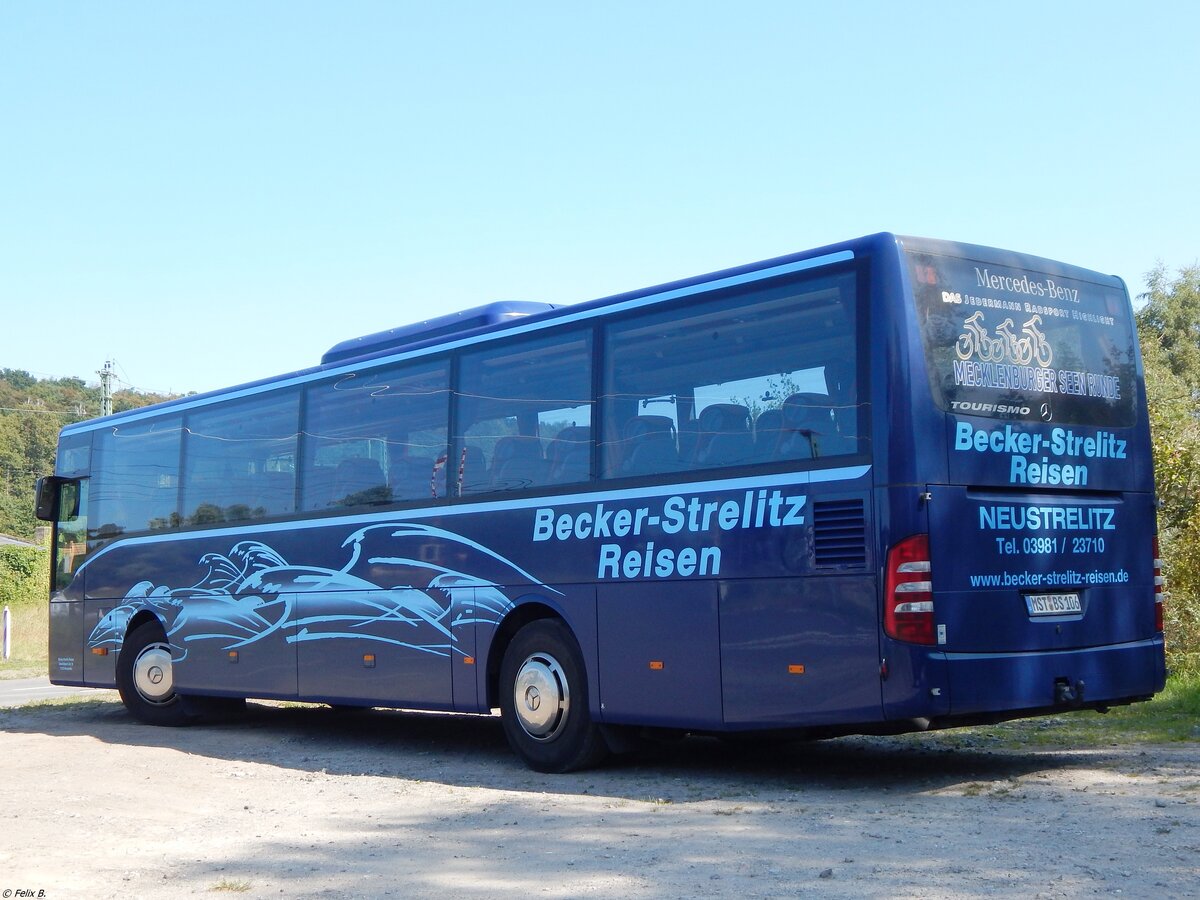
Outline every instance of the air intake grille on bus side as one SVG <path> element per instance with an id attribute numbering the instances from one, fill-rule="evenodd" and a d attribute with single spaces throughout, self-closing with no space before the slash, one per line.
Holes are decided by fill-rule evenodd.
<path id="1" fill-rule="evenodd" d="M 844 567 L 860 567 L 866 565 L 866 526 L 863 500 L 838 500 L 813 503 L 813 524 L 815 565 L 819 568 Z"/>

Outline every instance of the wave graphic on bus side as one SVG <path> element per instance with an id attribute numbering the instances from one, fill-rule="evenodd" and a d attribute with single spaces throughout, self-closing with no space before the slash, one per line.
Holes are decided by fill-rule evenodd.
<path id="1" fill-rule="evenodd" d="M 418 523 L 395 522 L 368 526 L 351 533 L 341 544 L 350 556 L 341 569 L 291 564 L 275 549 L 260 541 L 239 541 L 227 553 L 205 552 L 197 562 L 206 574 L 192 586 L 174 587 L 143 581 L 131 586 L 118 606 L 104 615 L 88 637 L 88 647 L 120 651 L 130 620 L 140 611 L 151 611 L 161 620 L 177 663 L 186 660 L 189 643 L 216 640 L 224 650 L 236 650 L 278 634 L 288 643 L 325 640 L 359 640 L 403 647 L 440 656 L 472 654 L 458 649 L 457 628 L 478 623 L 497 624 L 514 605 L 500 585 L 527 581 L 543 590 L 558 593 L 504 557 L 461 535 Z M 298 615 L 301 597 L 320 593 L 320 615 Z M 431 562 L 428 556 L 470 560 L 473 573 Z M 403 583 L 380 584 L 380 575 L 389 571 L 409 575 Z M 429 581 L 413 585 L 412 569 L 429 572 Z M 370 579 L 354 570 L 367 570 Z"/>

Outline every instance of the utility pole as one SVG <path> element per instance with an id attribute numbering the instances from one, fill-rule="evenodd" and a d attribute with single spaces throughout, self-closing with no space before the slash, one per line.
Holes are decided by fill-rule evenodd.
<path id="1" fill-rule="evenodd" d="M 100 416 L 107 416 L 113 414 L 113 393 L 112 386 L 115 375 L 111 359 L 105 362 L 103 369 L 96 371 L 100 377 L 101 387 Z"/>

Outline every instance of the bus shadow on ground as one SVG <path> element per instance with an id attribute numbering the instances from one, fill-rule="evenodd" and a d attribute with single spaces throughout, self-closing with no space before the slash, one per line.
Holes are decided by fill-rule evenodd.
<path id="1" fill-rule="evenodd" d="M 248 704 L 246 714 L 224 722 L 208 722 L 178 729 L 147 726 L 133 720 L 117 702 L 93 701 L 0 711 L 0 731 L 58 736 L 88 736 L 111 745 L 174 749 L 215 759 L 262 764 L 329 775 L 369 775 L 502 789 L 587 793 L 598 773 L 605 773 L 605 793 L 644 799 L 648 781 L 670 801 L 670 785 L 680 782 L 749 791 L 768 783 L 778 788 L 798 786 L 922 793 L 969 781 L 1001 781 L 1084 763 L 1085 755 L 1078 752 L 953 746 L 920 738 L 846 737 L 819 741 L 729 740 L 692 736 L 667 741 L 647 740 L 637 751 L 613 757 L 600 769 L 564 775 L 546 775 L 528 770 L 508 747 L 498 717 L 372 709 L 339 710 L 317 705 Z M 1086 765 L 1095 766 L 1095 754 L 1086 756 Z"/>

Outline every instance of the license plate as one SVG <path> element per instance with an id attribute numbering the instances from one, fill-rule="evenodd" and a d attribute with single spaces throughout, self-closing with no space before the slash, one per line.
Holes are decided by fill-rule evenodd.
<path id="1" fill-rule="evenodd" d="M 1032 594 L 1025 597 L 1030 616 L 1049 616 L 1062 615 L 1082 612 L 1080 593 L 1055 593 L 1053 594 Z"/>

